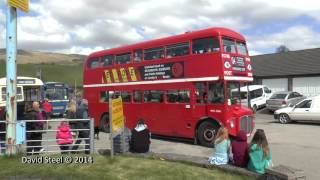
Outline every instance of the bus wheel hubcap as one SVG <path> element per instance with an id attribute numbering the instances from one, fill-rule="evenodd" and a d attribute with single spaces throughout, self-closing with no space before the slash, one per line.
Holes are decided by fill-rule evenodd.
<path id="1" fill-rule="evenodd" d="M 204 134 L 204 138 L 205 140 L 210 142 L 213 141 L 215 134 L 215 130 L 213 129 L 207 128 L 206 130 L 205 128 Z"/>

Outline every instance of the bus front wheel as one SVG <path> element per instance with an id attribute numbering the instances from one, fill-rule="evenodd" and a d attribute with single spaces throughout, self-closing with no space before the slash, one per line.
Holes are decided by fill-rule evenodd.
<path id="1" fill-rule="evenodd" d="M 207 147 L 214 147 L 214 140 L 219 128 L 219 126 L 218 126 L 213 123 L 208 121 L 203 121 L 199 126 L 197 132 L 197 137 L 199 141 L 200 144 Z"/>
<path id="2" fill-rule="evenodd" d="M 105 116 L 104 114 L 100 121 L 100 130 L 104 132 L 108 133 L 110 132 L 109 121 L 109 117 L 106 113 Z"/>

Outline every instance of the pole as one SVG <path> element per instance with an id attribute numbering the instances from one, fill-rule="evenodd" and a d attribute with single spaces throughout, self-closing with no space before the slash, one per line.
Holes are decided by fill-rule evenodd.
<path id="1" fill-rule="evenodd" d="M 247 96 L 248 104 L 248 108 L 252 108 L 251 105 L 251 100 L 249 88 L 249 83 L 247 83 Z"/>
<path id="2" fill-rule="evenodd" d="M 93 154 L 94 152 L 94 119 L 93 118 L 89 119 L 90 121 L 90 154 Z"/>
<path id="3" fill-rule="evenodd" d="M 7 131 L 6 138 L 7 144 L 6 155 L 12 155 L 16 154 L 16 149 L 15 145 L 16 141 L 16 122 L 17 114 L 16 91 L 16 66 L 17 44 L 17 12 L 16 8 L 9 6 L 6 13 L 6 113 Z"/>
<path id="4" fill-rule="evenodd" d="M 113 91 L 109 91 L 109 121 L 110 133 L 109 133 L 111 146 L 109 147 L 111 147 L 110 150 L 111 159 L 113 159 L 114 155 L 114 147 L 113 138 L 112 123 L 112 98 L 114 93 Z"/>
<path id="5" fill-rule="evenodd" d="M 77 92 L 76 94 L 77 89 L 76 84 L 76 80 L 75 78 L 74 89 L 74 96 L 76 100 L 77 96 Z"/>

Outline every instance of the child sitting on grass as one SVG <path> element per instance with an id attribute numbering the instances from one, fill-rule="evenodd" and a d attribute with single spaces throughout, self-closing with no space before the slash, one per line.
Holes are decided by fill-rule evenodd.
<path id="1" fill-rule="evenodd" d="M 227 164 L 229 160 L 230 146 L 230 142 L 227 128 L 221 127 L 218 132 L 214 142 L 215 147 L 215 151 L 212 156 L 213 157 L 209 157 L 209 160 L 208 160 L 210 164 L 219 165 Z"/>

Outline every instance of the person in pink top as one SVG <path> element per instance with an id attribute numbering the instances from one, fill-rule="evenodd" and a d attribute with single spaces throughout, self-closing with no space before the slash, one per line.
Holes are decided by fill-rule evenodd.
<path id="1" fill-rule="evenodd" d="M 69 147 L 73 142 L 72 137 L 71 130 L 68 124 L 68 123 L 62 121 L 58 127 L 57 130 L 56 136 L 57 144 L 60 145 L 61 154 L 65 154 L 68 153 Z"/>

